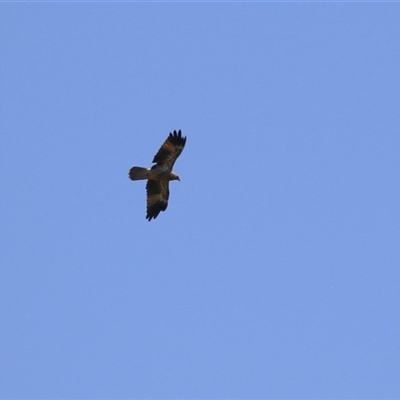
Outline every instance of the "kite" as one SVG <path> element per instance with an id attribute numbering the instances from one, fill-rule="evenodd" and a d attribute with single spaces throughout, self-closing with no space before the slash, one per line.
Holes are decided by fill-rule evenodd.
<path id="1" fill-rule="evenodd" d="M 179 176 L 172 171 L 174 163 L 181 153 L 186 143 L 186 137 L 183 137 L 180 130 L 169 134 L 169 135 L 155 156 L 152 162 L 156 164 L 150 168 L 136 167 L 132 167 L 129 172 L 129 178 L 132 180 L 147 180 L 146 188 L 147 196 L 147 212 L 146 219 L 150 221 L 158 216 L 160 212 L 167 210 L 169 195 L 169 181 L 176 180 L 180 180 Z"/>

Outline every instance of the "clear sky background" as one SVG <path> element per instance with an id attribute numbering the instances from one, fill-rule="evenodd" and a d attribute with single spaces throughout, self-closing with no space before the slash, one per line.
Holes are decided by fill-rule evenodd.
<path id="1" fill-rule="evenodd" d="M 400 4 L 390 3 L 4 3 L 0 5 L 1 38 L 1 261 L 0 398 L 400 398 Z M 127 172 L 132 165 L 148 166 L 169 132 L 179 128 L 187 138 L 186 148 L 174 166 L 182 182 L 172 182 L 169 209 L 151 222 L 145 220 L 145 182 L 130 182 Z"/>

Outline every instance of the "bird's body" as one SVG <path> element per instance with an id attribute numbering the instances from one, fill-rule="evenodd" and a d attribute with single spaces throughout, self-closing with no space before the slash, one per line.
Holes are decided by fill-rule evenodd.
<path id="1" fill-rule="evenodd" d="M 132 167 L 129 173 L 130 180 L 144 180 L 148 179 L 161 180 L 165 180 L 169 181 L 178 179 L 176 174 L 170 171 L 166 167 L 156 165 L 152 168 Z"/>
<path id="2" fill-rule="evenodd" d="M 150 168 L 136 167 L 132 167 L 129 172 L 129 176 L 131 180 L 147 180 L 146 190 L 147 192 L 147 213 L 146 217 L 149 221 L 153 218 L 155 219 L 161 211 L 165 211 L 168 205 L 169 193 L 169 181 L 174 180 L 180 180 L 178 175 L 172 171 L 173 165 L 185 146 L 186 141 L 186 137 L 182 137 L 180 130 L 169 134 L 168 138 L 163 144 L 156 155 L 153 160 L 154 165 Z"/>

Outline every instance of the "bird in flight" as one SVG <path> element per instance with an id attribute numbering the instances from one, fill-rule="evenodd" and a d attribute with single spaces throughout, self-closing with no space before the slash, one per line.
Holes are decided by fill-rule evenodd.
<path id="1" fill-rule="evenodd" d="M 172 171 L 174 163 L 181 153 L 186 143 L 186 137 L 183 137 L 180 130 L 169 134 L 169 135 L 155 156 L 152 162 L 156 164 L 150 168 L 136 167 L 132 167 L 129 172 L 129 178 L 132 180 L 147 180 L 146 188 L 147 196 L 147 212 L 146 219 L 150 220 L 158 216 L 160 212 L 167 210 L 169 195 L 169 181 L 176 180 L 180 180 L 179 176 Z"/>

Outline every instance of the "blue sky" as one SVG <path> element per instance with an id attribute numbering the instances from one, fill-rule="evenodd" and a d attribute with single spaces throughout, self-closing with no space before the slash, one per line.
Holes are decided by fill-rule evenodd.
<path id="1" fill-rule="evenodd" d="M 1 86 L 1 263 L 0 398 L 400 398 L 400 183 L 400 80 L 400 6 L 392 3 L 85 3 L 4 3 L 0 4 Z M 171 130 L 180 129 L 187 138 L 186 148 L 174 166 L 182 182 L 172 182 L 169 209 L 151 222 L 145 220 L 145 182 L 130 182 L 127 173 L 132 165 L 150 166 L 152 158 Z"/>

